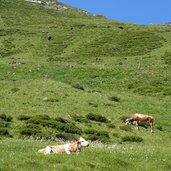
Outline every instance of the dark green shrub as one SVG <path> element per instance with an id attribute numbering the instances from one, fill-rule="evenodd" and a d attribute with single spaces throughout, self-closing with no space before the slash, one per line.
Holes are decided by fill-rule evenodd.
<path id="1" fill-rule="evenodd" d="M 10 116 L 8 116 L 4 114 L 0 114 L 0 120 L 10 122 L 12 121 L 12 117 Z"/>
<path id="2" fill-rule="evenodd" d="M 25 115 L 21 115 L 16 118 L 19 120 L 28 120 L 32 117 L 31 116 Z"/>
<path id="3" fill-rule="evenodd" d="M 171 65 L 171 53 L 170 52 L 166 52 L 162 57 L 163 61 L 164 59 L 165 64 L 170 65 Z"/>
<path id="4" fill-rule="evenodd" d="M 38 124 L 43 124 L 41 125 L 48 123 L 49 123 L 50 117 L 47 115 L 34 115 L 36 116 L 32 116 L 29 120 L 28 118 L 27 123 Z"/>
<path id="5" fill-rule="evenodd" d="M 117 127 L 112 123 L 109 123 L 106 125 L 110 128 L 114 128 L 113 129 Z"/>
<path id="6" fill-rule="evenodd" d="M 44 127 L 56 128 L 58 126 L 56 125 L 61 125 L 61 123 L 54 120 L 43 120 L 34 118 L 30 118 L 32 119 L 29 119 L 26 123 L 34 124 L 43 126 Z"/>
<path id="7" fill-rule="evenodd" d="M 9 122 L 1 121 L 0 122 L 0 128 L 4 127 L 8 127 L 9 126 Z"/>
<path id="8" fill-rule="evenodd" d="M 129 125 L 126 125 L 118 127 L 122 130 L 127 131 L 132 131 L 132 127 Z"/>
<path id="9" fill-rule="evenodd" d="M 88 139 L 92 141 L 99 141 L 105 143 L 110 142 L 110 139 L 106 137 L 97 136 L 97 135 L 90 134 L 87 136 L 87 140 Z"/>
<path id="10" fill-rule="evenodd" d="M 54 120 L 49 120 L 45 121 L 47 120 L 42 120 L 40 124 L 44 127 L 56 128 L 60 125 L 64 125 L 64 123 L 61 123 Z"/>
<path id="11" fill-rule="evenodd" d="M 84 91 L 85 90 L 83 86 L 79 84 L 76 84 L 71 87 Z"/>
<path id="12" fill-rule="evenodd" d="M 10 90 L 13 94 L 14 93 L 20 90 L 19 88 L 13 88 Z"/>
<path id="13" fill-rule="evenodd" d="M 110 107 L 114 105 L 110 103 L 105 103 L 107 104 L 103 104 L 108 107 Z"/>
<path id="14" fill-rule="evenodd" d="M 19 130 L 21 131 L 19 131 L 21 135 L 29 136 L 33 136 L 39 133 L 41 133 L 41 128 L 40 127 L 36 125 L 29 124 L 27 125 L 21 129 Z"/>
<path id="15" fill-rule="evenodd" d="M 0 128 L 0 136 L 12 137 L 12 135 L 10 135 L 8 130 L 4 128 Z"/>
<path id="16" fill-rule="evenodd" d="M 95 141 L 108 142 L 110 141 L 110 139 L 109 135 L 107 131 L 99 131 L 92 129 L 87 129 L 86 131 L 85 129 L 85 134 L 87 134 L 87 138 L 91 140 L 91 141 Z"/>
<path id="17" fill-rule="evenodd" d="M 39 125 L 29 124 L 28 124 L 24 127 L 27 128 L 32 128 L 41 130 L 41 127 Z"/>
<path id="18" fill-rule="evenodd" d="M 9 133 L 7 129 L 1 128 L 0 129 L 0 135 L 8 135 Z"/>
<path id="19" fill-rule="evenodd" d="M 171 94 L 171 88 L 169 87 L 170 88 L 165 88 L 163 91 L 163 95 L 166 96 L 170 96 Z"/>
<path id="20" fill-rule="evenodd" d="M 88 123 L 87 117 L 86 119 L 84 116 L 77 115 L 73 115 L 72 118 L 73 120 L 81 123 Z"/>
<path id="21" fill-rule="evenodd" d="M 87 114 L 86 117 L 87 119 L 99 122 L 106 122 L 104 123 L 108 122 L 108 119 L 105 117 L 104 116 L 91 113 Z"/>
<path id="22" fill-rule="evenodd" d="M 94 107 L 98 107 L 98 105 L 92 102 L 90 102 L 87 104 Z"/>
<path id="23" fill-rule="evenodd" d="M 38 115 L 33 117 L 26 121 L 28 122 L 25 123 L 29 124 L 33 124 L 40 125 L 44 127 L 56 128 L 57 130 L 62 131 L 68 133 L 79 134 L 79 136 L 82 132 L 82 130 L 78 127 L 72 123 L 70 123 L 66 120 L 62 118 L 50 119 L 50 117 L 46 115 L 42 116 L 44 115 Z"/>
<path id="24" fill-rule="evenodd" d="M 53 102 L 51 103 L 58 102 L 59 102 L 59 99 L 51 98 L 49 98 L 45 101 L 49 102 Z"/>
<path id="25" fill-rule="evenodd" d="M 66 119 L 61 117 L 58 117 L 54 119 L 57 121 L 62 123 L 66 123 L 70 122 Z"/>
<path id="26" fill-rule="evenodd" d="M 37 124 L 41 124 L 42 122 L 42 120 L 35 118 L 30 118 L 29 121 L 28 119 L 26 123 Z"/>
<path id="27" fill-rule="evenodd" d="M 120 100 L 121 99 L 115 96 L 111 96 L 113 97 L 109 97 L 109 101 L 110 100 L 113 102 L 119 102 Z"/>
<path id="28" fill-rule="evenodd" d="M 96 134 L 97 136 L 109 138 L 109 135 L 107 131 L 98 131 Z"/>
<path id="29" fill-rule="evenodd" d="M 82 131 L 80 128 L 73 124 L 69 123 L 65 124 L 60 123 L 56 125 L 56 129 L 62 131 L 67 132 L 65 133 L 70 133 L 77 134 L 81 135 Z"/>
<path id="30" fill-rule="evenodd" d="M 125 142 L 142 142 L 143 140 L 144 139 L 138 136 L 124 136 L 126 137 L 122 137 L 122 141 Z"/>
<path id="31" fill-rule="evenodd" d="M 56 134 L 56 138 L 58 138 L 64 140 L 78 140 L 79 136 L 75 134 L 65 133 L 58 133 Z"/>
<path id="32" fill-rule="evenodd" d="M 118 138 L 119 138 L 119 134 L 115 133 L 113 133 L 112 136 Z"/>
<path id="33" fill-rule="evenodd" d="M 32 118 L 44 120 L 50 120 L 50 117 L 47 115 L 36 115 L 32 117 Z"/>
<path id="34" fill-rule="evenodd" d="M 38 133 L 39 133 L 41 132 L 36 129 L 26 128 L 22 128 L 24 129 L 20 130 L 20 134 L 23 135 L 29 136 L 34 135 Z"/>
<path id="35" fill-rule="evenodd" d="M 96 134 L 97 132 L 97 130 L 93 129 L 88 129 L 84 131 L 86 134 Z"/>
<path id="36" fill-rule="evenodd" d="M 162 126 L 158 126 L 155 128 L 161 131 L 163 131 L 163 127 Z"/>

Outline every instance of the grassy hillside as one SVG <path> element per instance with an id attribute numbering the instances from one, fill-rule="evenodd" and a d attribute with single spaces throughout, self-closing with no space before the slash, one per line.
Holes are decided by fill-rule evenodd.
<path id="1" fill-rule="evenodd" d="M 0 0 L 0 117 L 0 149 L 1 153 L 0 164 L 0 170 L 99 170 L 108 170 L 163 171 L 171 169 L 170 159 L 171 113 L 171 43 L 171 27 L 163 25 L 149 26 L 136 25 L 108 20 L 101 16 L 95 16 L 57 2 L 49 5 L 44 2 L 43 4 L 29 2 L 22 0 Z M 68 140 L 77 139 L 81 135 L 91 142 L 90 148 L 85 149 L 78 155 L 57 155 L 43 156 L 36 153 L 38 149 L 50 144 L 57 144 L 61 143 L 60 139 Z M 140 127 L 139 132 L 131 126 L 125 126 L 123 120 L 134 112 L 149 114 L 155 116 L 155 126 L 153 135 L 148 128 Z M 62 6 L 68 7 L 63 10 L 58 9 Z"/>

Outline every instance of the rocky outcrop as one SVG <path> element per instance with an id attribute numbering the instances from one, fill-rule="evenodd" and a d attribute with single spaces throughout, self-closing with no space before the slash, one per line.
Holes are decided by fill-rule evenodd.
<path id="1" fill-rule="evenodd" d="M 59 4 L 53 0 L 25 0 L 31 2 L 35 4 L 37 3 L 38 4 L 42 4 L 47 8 L 48 8 L 60 11 L 67 10 L 68 8 L 66 6 Z"/>

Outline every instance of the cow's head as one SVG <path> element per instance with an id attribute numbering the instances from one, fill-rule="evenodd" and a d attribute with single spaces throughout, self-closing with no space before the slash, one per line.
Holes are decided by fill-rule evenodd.
<path id="1" fill-rule="evenodd" d="M 125 120 L 125 125 L 131 124 L 132 125 L 137 125 L 137 121 L 133 121 L 128 119 Z"/>
<path id="2" fill-rule="evenodd" d="M 88 147 L 89 146 L 89 142 L 84 139 L 85 138 L 80 137 L 80 139 L 78 141 L 80 145 L 80 147 Z"/>
<path id="3" fill-rule="evenodd" d="M 125 125 L 126 125 L 130 124 L 130 120 L 128 119 L 125 120 Z"/>

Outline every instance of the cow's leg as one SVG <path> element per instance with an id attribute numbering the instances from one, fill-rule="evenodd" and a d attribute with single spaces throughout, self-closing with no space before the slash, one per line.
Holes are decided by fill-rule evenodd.
<path id="1" fill-rule="evenodd" d="M 152 134 L 153 132 L 153 122 L 150 122 L 151 132 Z"/>
<path id="2" fill-rule="evenodd" d="M 65 145 L 64 146 L 64 150 L 66 153 L 67 154 L 71 154 L 70 150 L 69 149 L 69 145 L 67 144 Z"/>
<path id="3" fill-rule="evenodd" d="M 72 154 L 71 153 L 68 149 L 64 151 L 68 154 Z"/>
<path id="4" fill-rule="evenodd" d="M 52 153 L 52 148 L 48 146 L 45 148 L 45 154 L 49 154 Z"/>
<path id="5" fill-rule="evenodd" d="M 138 124 L 138 122 L 136 121 L 134 121 L 137 131 L 139 129 Z"/>

